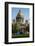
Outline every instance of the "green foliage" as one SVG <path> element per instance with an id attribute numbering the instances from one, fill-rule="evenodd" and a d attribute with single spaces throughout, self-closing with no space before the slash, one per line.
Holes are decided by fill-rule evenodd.
<path id="1" fill-rule="evenodd" d="M 18 34 L 20 35 L 15 35 L 11 37 L 13 38 L 24 38 L 29 37 L 29 34 Z"/>
<path id="2" fill-rule="evenodd" d="M 15 33 L 19 31 L 19 26 L 16 22 L 15 24 L 12 24 L 12 33 Z"/>

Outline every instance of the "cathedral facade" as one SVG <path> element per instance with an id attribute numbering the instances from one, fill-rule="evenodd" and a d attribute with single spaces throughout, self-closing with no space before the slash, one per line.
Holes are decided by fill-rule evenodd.
<path id="1" fill-rule="evenodd" d="M 21 11 L 20 9 L 16 16 L 16 19 L 13 23 L 13 27 L 12 25 L 13 29 L 12 33 L 13 32 L 16 32 L 16 28 L 18 33 L 19 31 L 21 35 L 21 33 L 29 32 L 29 26 L 28 21 L 24 19 L 24 15 Z M 16 24 L 17 24 L 17 28 L 15 27 L 14 26 Z M 14 29 L 15 28 L 15 31 Z"/>

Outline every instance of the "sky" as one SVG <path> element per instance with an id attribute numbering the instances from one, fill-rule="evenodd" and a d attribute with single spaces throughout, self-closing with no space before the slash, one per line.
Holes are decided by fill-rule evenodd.
<path id="1" fill-rule="evenodd" d="M 23 16 L 25 20 L 29 20 L 29 8 L 12 8 L 12 19 L 15 19 L 17 15 L 17 14 L 19 11 L 20 9 L 21 11 L 22 12 L 24 16 Z"/>

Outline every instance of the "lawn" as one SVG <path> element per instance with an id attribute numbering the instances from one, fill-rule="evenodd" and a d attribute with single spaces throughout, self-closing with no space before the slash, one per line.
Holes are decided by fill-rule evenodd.
<path id="1" fill-rule="evenodd" d="M 12 35 L 12 38 L 24 38 L 29 37 L 29 34 L 20 34 L 16 35 Z"/>

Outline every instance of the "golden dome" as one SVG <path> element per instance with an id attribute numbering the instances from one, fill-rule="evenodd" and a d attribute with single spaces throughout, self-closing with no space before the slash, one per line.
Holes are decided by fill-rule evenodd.
<path id="1" fill-rule="evenodd" d="M 23 17 L 24 15 L 21 11 L 20 9 L 17 15 L 18 16 L 19 16 Z"/>
<path id="2" fill-rule="evenodd" d="M 24 16 L 22 12 L 21 11 L 20 9 L 16 17 L 16 21 L 21 22 L 25 21 L 24 20 Z"/>

